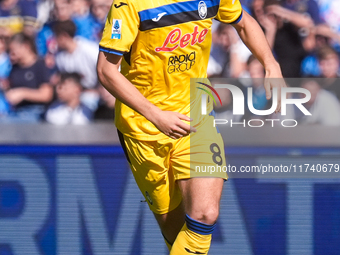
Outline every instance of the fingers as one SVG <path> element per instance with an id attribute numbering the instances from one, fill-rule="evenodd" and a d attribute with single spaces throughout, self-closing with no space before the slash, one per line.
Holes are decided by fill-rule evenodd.
<path id="1" fill-rule="evenodd" d="M 265 80 L 265 82 L 264 86 L 266 94 L 266 98 L 267 100 L 271 99 L 272 94 L 271 93 L 271 86 L 269 81 L 267 80 Z"/>
<path id="2" fill-rule="evenodd" d="M 184 130 L 189 134 L 190 133 L 198 131 L 193 127 L 181 121 L 178 123 L 178 125 L 179 127 Z"/>
<path id="3" fill-rule="evenodd" d="M 174 139 L 178 139 L 182 137 L 186 136 L 193 132 L 196 132 L 196 129 L 187 124 L 186 124 L 181 121 L 177 124 L 177 126 L 173 128 L 172 129 L 168 135 L 170 137 Z"/>
<path id="4" fill-rule="evenodd" d="M 173 129 L 172 128 L 172 133 L 175 133 L 180 135 L 185 136 L 189 134 L 190 134 L 190 126 L 188 125 L 186 126 L 189 126 L 189 130 L 187 127 L 180 127 L 178 124 L 178 126 Z"/>
<path id="5" fill-rule="evenodd" d="M 275 112 L 275 113 L 279 113 L 281 110 L 281 90 L 283 87 L 287 87 L 283 79 L 271 79 L 270 81 L 266 81 L 265 86 L 266 93 L 266 97 L 267 99 L 270 99 L 272 94 L 271 90 L 275 88 L 277 91 L 276 90 L 277 96 L 277 106 Z M 269 87 L 270 97 L 268 98 L 267 92 L 267 91 Z"/>
<path id="6" fill-rule="evenodd" d="M 183 121 L 193 121 L 187 116 L 179 113 L 175 113 L 178 118 L 178 120 L 171 129 L 169 133 L 167 134 L 170 138 L 174 139 L 178 139 L 182 137 L 186 136 L 193 132 L 196 132 L 196 129 Z"/>
<path id="7" fill-rule="evenodd" d="M 182 122 L 180 123 L 182 124 L 178 124 L 185 130 L 188 130 L 189 134 L 190 133 L 198 131 L 193 127 L 189 125 Z M 178 117 L 182 120 L 188 121 L 191 122 L 192 120 L 192 119 L 185 115 L 178 113 Z M 189 127 L 189 129 L 186 128 Z"/>
<path id="8" fill-rule="evenodd" d="M 188 135 L 189 133 L 179 128 L 175 128 L 173 129 L 167 134 L 170 138 L 174 139 L 178 139 Z"/>
<path id="9" fill-rule="evenodd" d="M 281 108 L 281 87 L 279 85 L 278 83 L 276 86 L 272 86 L 277 89 L 277 107 L 275 111 L 275 113 L 279 113 Z"/>
<path id="10" fill-rule="evenodd" d="M 171 134 L 168 135 L 168 136 L 173 139 L 175 140 L 180 138 L 184 136 L 174 133 Z"/>
<path id="11" fill-rule="evenodd" d="M 266 78 L 264 86 L 266 94 L 266 99 L 268 100 L 272 98 L 272 89 L 276 88 L 277 98 L 277 106 L 275 112 L 275 113 L 279 113 L 281 110 L 281 90 L 283 87 L 287 87 L 285 81 L 281 78 L 276 78 L 272 79 L 270 78 Z"/>
<path id="12" fill-rule="evenodd" d="M 190 133 L 194 133 L 197 132 L 196 128 L 195 128 L 191 126 L 190 127 Z"/>
<path id="13" fill-rule="evenodd" d="M 285 87 L 287 87 L 287 86 L 284 80 L 283 79 L 279 79 L 277 82 L 278 92 L 278 103 L 276 111 L 277 113 L 281 112 L 281 89 Z"/>
<path id="14" fill-rule="evenodd" d="M 279 113 L 281 110 L 281 101 L 282 100 L 278 99 L 278 103 L 277 107 L 275 111 L 275 113 Z"/>
<path id="15" fill-rule="evenodd" d="M 179 118 L 179 119 L 187 121 L 189 121 L 189 122 L 193 120 L 191 119 L 187 116 L 183 114 L 179 113 L 177 113 L 177 115 Z"/>

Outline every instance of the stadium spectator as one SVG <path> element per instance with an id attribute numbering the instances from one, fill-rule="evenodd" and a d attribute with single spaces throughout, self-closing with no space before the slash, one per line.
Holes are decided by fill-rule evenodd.
<path id="1" fill-rule="evenodd" d="M 1 35 L 1 32 L 0 35 L 0 118 L 2 118 L 8 114 L 10 108 L 4 94 L 4 89 L 8 89 L 8 77 L 10 73 L 11 69 L 11 63 L 8 55 L 6 51 L 7 51 L 7 42 L 6 44 L 7 39 L 6 37 Z"/>
<path id="2" fill-rule="evenodd" d="M 297 0 L 286 0 L 286 2 L 293 2 L 289 5 L 292 7 L 295 7 L 295 10 L 301 13 L 305 13 L 308 15 L 310 15 L 314 22 L 315 26 L 312 31 L 315 35 L 320 37 L 324 37 L 332 47 L 336 47 L 337 51 L 340 52 L 340 27 L 339 23 L 340 19 L 340 5 L 339 1 L 330 0 L 303 0 L 305 1 Z"/>
<path id="3" fill-rule="evenodd" d="M 324 46 L 326 47 L 321 48 L 318 53 L 318 58 L 322 77 L 327 79 L 332 78 L 334 79 L 339 77 L 339 57 L 336 51 L 330 47 L 328 46 Z"/>
<path id="4" fill-rule="evenodd" d="M 319 66 L 317 62 L 317 53 L 319 49 L 327 45 L 328 45 L 336 49 L 336 51 L 340 52 L 340 27 L 339 23 L 340 19 L 340 3 L 339 1 L 312 0 L 306 1 L 288 0 L 296 2 L 296 6 L 300 6 L 299 9 L 303 11 L 307 5 L 305 4 L 313 5 L 315 10 L 314 12 L 307 12 L 312 17 L 316 26 L 313 29 L 316 36 L 316 48 L 313 53 L 304 60 L 302 68 L 305 76 L 311 75 L 318 76 L 320 75 L 320 70 Z M 317 19 L 313 18 L 318 13 L 321 18 Z M 315 8 L 316 3 L 319 6 L 317 11 Z"/>
<path id="5" fill-rule="evenodd" d="M 313 26 L 314 26 L 313 21 L 310 17 L 290 10 L 282 7 L 274 0 L 262 1 L 264 0 L 254 0 L 252 8 L 252 12 L 254 16 L 258 21 L 264 30 L 268 41 L 274 52 L 281 67 L 284 77 L 300 77 L 300 70 L 301 62 L 305 56 L 307 51 L 313 50 L 315 46 L 315 36 L 310 32 Z"/>
<path id="6" fill-rule="evenodd" d="M 53 31 L 53 27 L 56 21 L 66 21 L 71 19 L 72 15 L 72 7 L 69 0 L 61 0 L 59 1 L 55 1 L 54 6 L 50 20 L 43 26 L 37 35 L 36 40 L 37 48 L 39 55 L 44 56 L 47 54 L 53 55 L 57 53 L 57 46 L 55 37 Z"/>
<path id="7" fill-rule="evenodd" d="M 214 38 L 211 50 L 210 57 L 208 65 L 208 77 L 238 77 L 246 68 L 246 62 L 248 58 L 251 53 L 247 48 L 242 42 L 233 27 L 227 24 L 220 23 L 215 31 L 213 36 Z"/>
<path id="8" fill-rule="evenodd" d="M 98 54 L 98 44 L 79 37 L 75 37 L 76 28 L 74 23 L 70 20 L 55 22 L 54 30 L 58 47 L 60 51 L 57 54 L 55 59 L 57 68 L 60 72 L 66 72 L 70 73 L 74 72 L 79 73 L 82 77 L 81 83 L 85 90 L 82 95 L 82 102 L 88 106 L 91 110 L 95 110 L 97 106 L 99 98 L 97 90 L 96 91 L 97 81 L 96 66 Z"/>
<path id="9" fill-rule="evenodd" d="M 108 13 L 110 8 L 111 2 L 110 0 L 92 0 L 92 4 L 91 9 L 94 17 L 97 23 L 96 27 L 95 25 L 95 30 L 94 32 L 99 41 L 102 36 L 102 31 L 104 27 L 106 19 Z"/>
<path id="10" fill-rule="evenodd" d="M 102 86 L 99 87 L 99 92 L 101 97 L 99 102 L 98 107 L 94 114 L 94 119 L 97 120 L 114 120 L 115 112 L 115 105 L 116 99 Z"/>
<path id="11" fill-rule="evenodd" d="M 263 110 L 267 107 L 268 102 L 266 98 L 266 93 L 263 85 L 265 76 L 265 71 L 261 63 L 252 55 L 248 58 L 247 65 L 247 69 L 249 73 L 249 75 L 251 79 L 251 86 L 253 89 L 253 105 L 255 109 L 259 110 Z"/>
<path id="12" fill-rule="evenodd" d="M 57 86 L 57 96 L 58 100 L 51 105 L 47 111 L 45 117 L 46 121 L 50 123 L 59 125 L 72 124 L 85 124 L 89 123 L 92 118 L 92 111 L 80 102 L 80 98 L 82 87 L 80 82 L 81 78 L 79 74 L 75 73 L 62 73 L 61 76 L 60 82 Z"/>
<path id="13" fill-rule="evenodd" d="M 335 50 L 328 46 L 325 47 L 320 49 L 318 53 L 318 59 L 321 72 L 321 77 L 325 79 L 322 80 L 322 87 L 327 90 L 335 94 L 340 101 L 340 92 L 339 71 L 340 63 L 339 56 Z"/>
<path id="14" fill-rule="evenodd" d="M 304 57 L 309 54 L 301 66 L 304 75 L 317 75 L 324 78 L 320 85 L 340 98 L 340 85 L 338 81 L 339 69 L 339 57 L 336 51 L 340 51 L 339 19 L 338 1 L 314 0 L 281 0 L 282 7 L 271 0 L 244 0 L 243 3 L 252 8 L 251 12 L 265 30 L 267 38 L 280 63 L 285 77 L 295 77 L 300 76 L 300 68 L 297 67 Z M 45 63 L 40 76 L 49 77 L 50 73 L 45 75 L 46 65 L 50 68 L 56 67 L 60 72 L 78 72 L 81 76 L 81 82 L 83 87 L 81 101 L 94 111 L 98 105 L 99 93 L 103 96 L 100 101 L 98 110 L 95 114 L 95 119 L 110 118 L 113 107 L 110 100 L 106 101 L 105 92 L 97 89 L 97 78 L 94 71 L 97 58 L 98 46 L 82 38 L 98 41 L 111 3 L 110 0 L 55 0 L 48 22 L 43 25 L 36 38 L 36 47 L 40 56 L 45 56 Z M 48 101 L 43 97 L 36 102 L 24 99 L 20 102 L 16 103 L 24 95 L 5 78 L 9 76 L 11 65 L 7 54 L 5 41 L 13 34 L 22 31 L 26 34 L 33 35 L 37 27 L 37 2 L 28 0 L 1 0 L 0 5 L 0 89 L 9 89 L 4 93 L 6 97 L 0 95 L 0 111 L 5 113 L 8 109 L 6 96 L 15 109 L 8 117 L 19 116 L 19 112 L 25 112 L 25 107 L 42 106 Z M 213 32 L 214 42 L 212 48 L 208 71 L 210 77 L 249 77 L 250 66 L 245 64 L 250 52 L 240 42 L 232 27 L 224 24 L 217 24 L 217 29 Z M 57 30 L 61 23 L 70 24 L 72 19 L 75 24 L 74 34 L 74 24 Z M 25 67 L 16 62 L 13 72 Z M 223 105 L 229 107 L 231 103 L 227 94 L 225 99 L 230 102 Z M 256 71 L 257 62 L 252 64 Z M 11 81 L 15 80 L 12 73 Z M 11 61 L 16 61 L 13 55 Z M 37 58 L 37 63 L 43 62 Z M 58 40 L 56 34 L 60 35 Z M 254 108 L 256 103 L 254 98 Z"/>
<path id="15" fill-rule="evenodd" d="M 8 103 L 2 90 L 0 90 L 0 121 L 1 123 L 1 119 L 6 118 L 10 110 L 10 107 Z"/>
<path id="16" fill-rule="evenodd" d="M 34 42 L 32 38 L 22 33 L 13 36 L 10 41 L 9 48 L 10 56 L 13 66 L 9 76 L 9 88 L 5 93 L 7 101 L 11 104 L 14 110 L 8 117 L 7 121 L 27 121 L 34 122 L 39 121 L 45 109 L 45 105 L 52 100 L 53 90 L 49 83 L 49 71 L 45 64 L 44 60 L 38 58 Z"/>
<path id="17" fill-rule="evenodd" d="M 314 50 L 310 52 L 309 53 L 303 60 L 301 64 L 301 72 L 303 77 L 313 76 L 316 77 L 321 75 L 321 73 L 318 59 L 317 54 L 318 52 L 321 48 L 329 46 L 329 38 L 320 35 L 316 35 L 315 40 L 316 44 Z"/>
<path id="18" fill-rule="evenodd" d="M 247 64 L 248 58 L 252 55 L 251 51 L 247 48 L 238 35 L 235 29 L 231 26 L 230 26 L 229 35 L 231 43 L 230 50 L 230 77 L 235 78 L 237 78 L 241 76 L 241 74 L 247 70 Z"/>
<path id="19" fill-rule="evenodd" d="M 23 32 L 29 35 L 33 35 L 36 31 L 38 26 L 37 19 L 37 1 L 21 0 L 2 0 L 0 3 L 0 27 L 4 28 L 7 36 L 11 36 L 16 33 L 24 31 Z"/>
<path id="20" fill-rule="evenodd" d="M 274 5 L 270 5 L 265 9 L 270 18 L 271 18 L 277 22 L 277 31 L 273 48 L 283 71 L 285 77 L 299 77 L 301 73 L 300 69 L 302 60 L 306 56 L 307 52 L 313 50 L 315 47 L 315 35 L 311 32 L 314 25 L 313 20 L 308 16 L 284 8 L 275 4 Z"/>
<path id="21" fill-rule="evenodd" d="M 88 3 L 87 1 L 82 1 L 74 0 L 76 1 L 66 0 L 59 0 L 54 2 L 54 7 L 49 20 L 42 28 L 39 32 L 36 39 L 37 43 L 37 47 L 39 55 L 45 56 L 47 54 L 55 54 L 57 50 L 53 28 L 54 24 L 58 21 L 64 21 L 71 20 L 75 23 L 76 27 L 76 31 L 75 35 L 97 42 L 99 41 L 104 24 L 102 24 L 103 21 L 90 13 Z M 93 7 L 93 11 L 96 10 L 94 13 L 98 14 L 102 19 L 105 14 L 104 20 L 106 16 L 109 9 L 109 5 L 106 10 L 106 8 L 101 8 L 104 6 L 105 0 L 96 0 L 96 7 Z"/>
<path id="22" fill-rule="evenodd" d="M 307 79 L 302 83 L 301 87 L 306 89 L 311 92 L 311 99 L 306 103 L 304 105 L 312 115 L 308 116 L 304 115 L 300 110 L 294 107 L 295 119 L 297 119 L 299 123 L 304 124 L 316 124 L 334 126 L 340 126 L 340 104 L 336 97 L 331 93 L 321 88 L 321 87 L 316 79 Z"/>
<path id="23" fill-rule="evenodd" d="M 5 36 L 0 35 L 0 82 L 3 80 L 8 78 L 11 68 L 11 64 L 10 59 L 7 53 L 7 45 L 6 40 L 7 40 Z"/>
<path id="24" fill-rule="evenodd" d="M 7 79 L 9 75 L 11 69 L 11 65 L 9 57 L 6 51 L 7 50 L 6 43 L 6 37 L 5 37 L 0 34 L 0 119 L 7 115 L 9 112 L 9 105 L 5 97 L 4 93 L 4 89 L 8 87 L 8 81 Z"/>
<path id="25" fill-rule="evenodd" d="M 98 22 L 104 26 L 105 24 L 106 18 L 110 8 L 111 2 L 110 0 L 92 0 L 92 2 L 91 9 L 94 16 Z"/>
<path id="26" fill-rule="evenodd" d="M 216 106 L 214 103 L 214 110 L 216 119 L 223 119 L 237 121 L 239 120 L 241 115 L 233 115 L 233 99 L 230 90 L 221 88 L 216 88 L 217 93 L 220 97 L 222 104 L 220 104 L 219 100 L 215 97 L 216 102 Z M 219 84 L 220 79 L 217 78 L 212 80 L 211 81 L 213 88 L 215 84 Z M 228 81 L 232 84 L 236 84 L 236 79 L 231 79 Z"/>
<path id="27" fill-rule="evenodd" d="M 73 9 L 73 15 L 72 19 L 76 26 L 76 35 L 79 36 L 83 37 L 87 39 L 95 42 L 99 42 L 100 38 L 99 39 L 100 30 L 103 28 L 101 23 L 98 23 L 97 21 L 90 11 L 90 0 L 71 0 L 71 4 Z"/>
<path id="28" fill-rule="evenodd" d="M 274 18 L 269 18 L 269 15 L 266 15 L 264 10 L 265 0 L 253 0 L 251 7 L 251 12 L 253 16 L 259 23 L 264 31 L 265 35 L 270 46 L 273 50 L 277 29 L 277 23 Z"/>
<path id="29" fill-rule="evenodd" d="M 239 80 L 243 87 L 241 87 L 244 91 L 245 98 L 248 98 L 248 88 L 251 87 L 252 89 L 252 97 L 253 107 L 258 110 L 263 110 L 271 108 L 271 101 L 266 100 L 266 95 L 265 91 L 264 86 L 265 71 L 262 65 L 256 58 L 253 54 L 248 58 L 247 65 L 247 70 L 243 74 L 241 79 Z M 244 118 L 249 119 L 255 118 L 260 120 L 261 116 L 254 116 L 249 110 L 247 105 Z"/>
<path id="30" fill-rule="evenodd" d="M 320 8 L 320 14 L 323 20 L 331 27 L 333 31 L 340 32 L 340 1 L 334 0 L 317 0 Z"/>
<path id="31" fill-rule="evenodd" d="M 283 5 L 283 7 L 296 12 L 309 15 L 312 19 L 315 25 L 317 25 L 323 22 L 320 15 L 320 12 L 318 4 L 315 0 L 302 0 L 304 1 L 298 0 L 284 0 Z"/>
<path id="32" fill-rule="evenodd" d="M 214 39 L 212 45 L 210 55 L 207 72 L 209 77 L 218 77 L 220 76 L 225 77 L 229 77 L 230 52 L 229 51 L 231 42 L 230 41 L 228 30 L 229 28 L 227 24 L 220 23 L 218 26 L 213 36 Z"/>

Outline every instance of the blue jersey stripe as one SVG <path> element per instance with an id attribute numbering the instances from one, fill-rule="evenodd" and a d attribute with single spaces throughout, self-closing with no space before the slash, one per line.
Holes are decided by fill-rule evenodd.
<path id="1" fill-rule="evenodd" d="M 229 23 L 232 24 L 236 24 L 240 22 L 243 16 L 243 11 L 242 11 L 240 16 L 233 22 Z"/>
<path id="2" fill-rule="evenodd" d="M 158 14 L 163 13 L 167 13 L 163 16 L 171 15 L 183 12 L 188 12 L 198 10 L 198 6 L 200 2 L 205 2 L 207 8 L 219 5 L 220 1 L 221 0 L 193 0 L 195 1 L 190 1 L 182 2 L 166 5 L 165 5 L 155 8 L 144 10 L 139 12 L 140 20 L 142 22 L 146 20 L 150 20 L 158 17 Z"/>
<path id="3" fill-rule="evenodd" d="M 100 46 L 99 45 L 99 50 L 104 52 L 117 55 L 121 56 L 124 55 L 125 52 L 120 51 L 112 49 L 107 48 Z"/>

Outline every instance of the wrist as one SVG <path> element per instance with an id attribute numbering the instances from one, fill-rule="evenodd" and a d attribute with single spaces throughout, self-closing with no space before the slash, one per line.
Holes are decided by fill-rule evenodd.
<path id="1" fill-rule="evenodd" d="M 274 61 L 269 63 L 265 65 L 266 76 L 268 77 L 277 78 L 281 78 L 282 76 L 282 74 L 281 69 L 279 64 L 274 59 Z"/>
<path id="2" fill-rule="evenodd" d="M 162 110 L 156 106 L 151 104 L 151 106 L 146 110 L 145 114 L 143 114 L 146 119 L 153 123 L 155 122 L 157 117 L 158 117 L 160 113 L 161 115 Z"/>
<path id="3" fill-rule="evenodd" d="M 280 70 L 280 64 L 279 66 L 278 62 L 274 59 L 270 61 L 266 61 L 264 64 L 264 67 L 266 72 L 272 72 L 278 70 Z"/>

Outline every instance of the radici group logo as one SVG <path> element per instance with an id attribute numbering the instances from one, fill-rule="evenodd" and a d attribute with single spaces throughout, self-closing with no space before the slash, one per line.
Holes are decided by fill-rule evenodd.
<path id="1" fill-rule="evenodd" d="M 278 90 L 277 88 L 272 88 L 272 104 L 270 109 L 261 110 L 255 109 L 253 101 L 253 87 L 247 87 L 247 107 L 252 114 L 258 116 L 271 116 L 277 108 L 279 102 L 281 103 L 281 110 L 280 114 L 284 118 L 261 118 L 255 119 L 253 118 L 247 121 L 241 117 L 241 121 L 236 121 L 232 119 L 228 119 L 214 118 L 214 128 L 218 125 L 228 125 L 231 127 L 247 126 L 252 127 L 263 127 L 267 121 L 273 128 L 278 121 L 283 127 L 296 127 L 298 124 L 298 120 L 285 118 L 287 114 L 287 105 L 295 106 L 306 116 L 311 116 L 311 114 L 303 104 L 308 102 L 311 98 L 311 93 L 307 89 L 295 87 L 287 87 L 281 88 L 280 99 L 279 101 Z M 245 116 L 245 97 L 243 91 L 237 86 L 229 84 L 216 84 L 214 87 L 202 82 L 195 82 L 201 86 L 196 86 L 196 88 L 205 92 L 201 96 L 201 115 L 207 115 L 208 95 L 214 102 L 217 105 L 215 98 L 213 95 L 214 93 L 222 106 L 222 100 L 216 89 L 228 89 L 231 93 L 233 108 L 232 115 Z M 295 94 L 305 95 L 303 97 L 297 97 L 295 98 L 290 95 Z"/>

